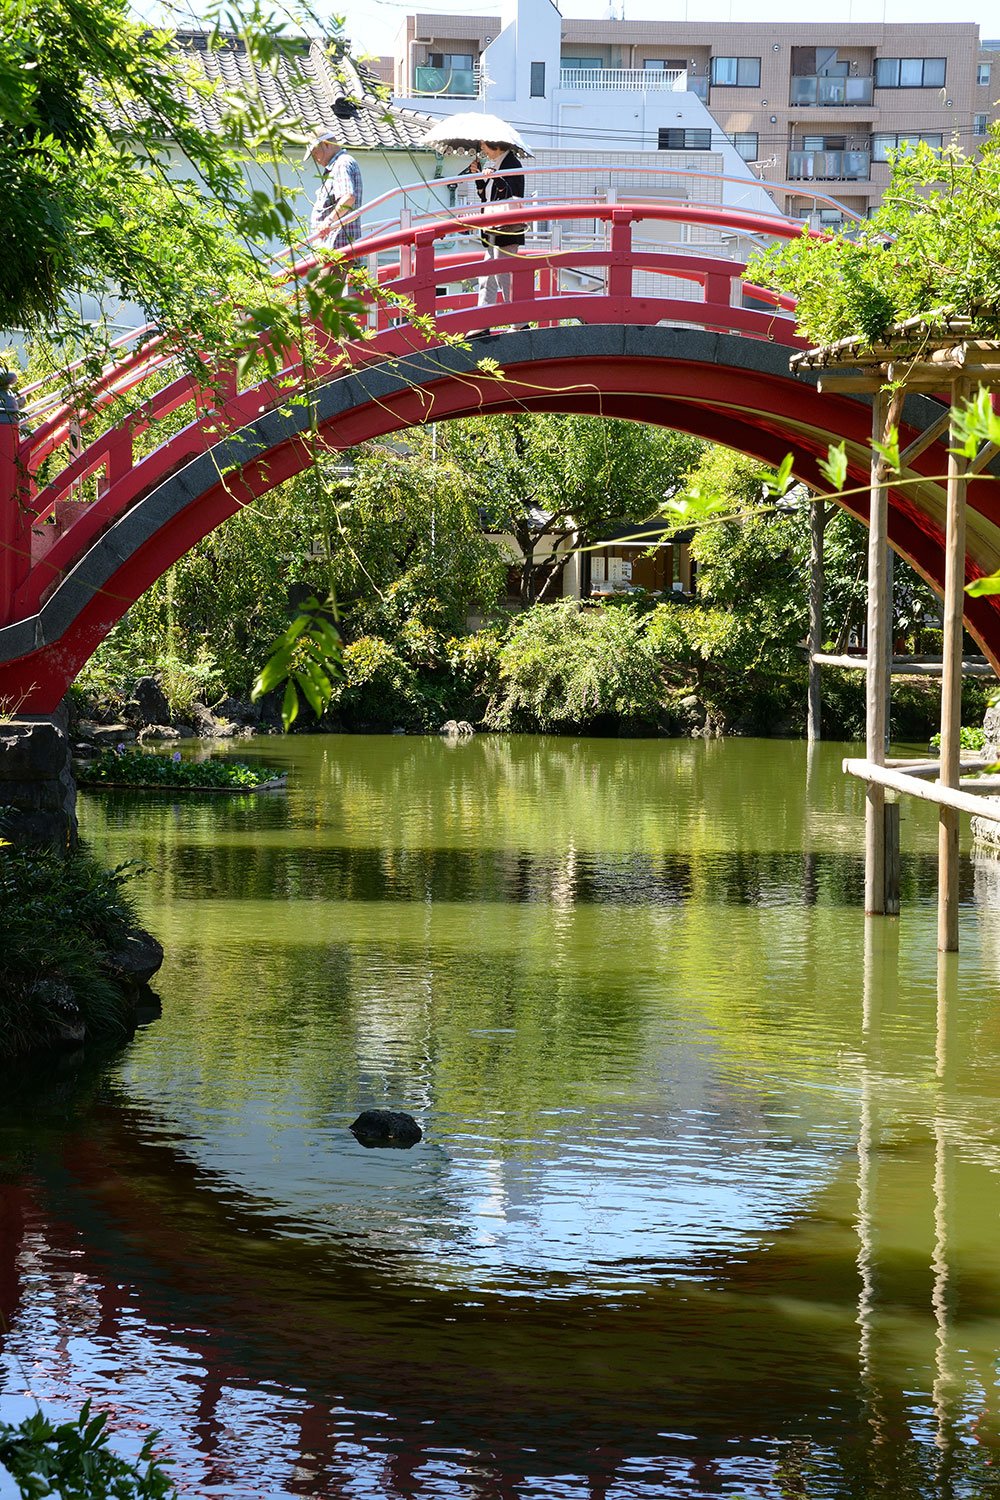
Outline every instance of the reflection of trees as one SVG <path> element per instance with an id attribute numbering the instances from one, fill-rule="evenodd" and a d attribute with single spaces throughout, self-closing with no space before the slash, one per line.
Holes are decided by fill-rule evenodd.
<path id="1" fill-rule="evenodd" d="M 101 1117 L 99 1159 L 53 1176 L 46 1210 L 64 1224 L 89 1223 L 87 1276 L 140 1285 L 149 1324 L 201 1329 L 209 1376 L 249 1388 L 264 1380 L 303 1388 L 304 1493 L 337 1493 L 360 1468 L 388 1495 L 418 1493 L 427 1421 L 437 1443 L 462 1448 L 468 1494 L 509 1494 L 527 1471 L 623 1475 L 626 1461 L 645 1456 L 661 1493 L 738 1488 L 768 1450 L 789 1495 L 934 1497 L 999 1492 L 985 1459 L 997 1442 L 991 1417 L 1000 1268 L 994 1231 L 996 1003 L 934 997 L 934 941 L 912 920 L 904 943 L 869 954 L 866 989 L 858 943 L 860 796 L 839 773 L 839 746 L 817 747 L 806 796 L 800 745 L 480 740 L 451 752 L 434 740 L 283 741 L 278 748 L 317 774 L 265 807 L 128 808 L 88 798 L 85 825 L 114 860 L 138 852 L 157 868 L 145 891 L 150 923 L 168 943 L 164 1022 L 137 1045 L 123 1070 L 127 1091 Z M 668 1153 L 676 1121 L 690 1103 L 760 1145 L 760 1161 L 806 1137 L 830 1164 L 830 1185 L 757 1247 L 733 1257 L 722 1234 L 680 1281 L 636 1267 L 634 1287 L 602 1300 L 569 1278 L 529 1267 L 515 1298 L 488 1291 L 408 1284 L 410 1262 L 351 1223 L 344 1235 L 280 1217 L 150 1139 L 186 1135 L 164 1116 L 189 1099 L 193 1134 L 261 1099 L 275 1118 L 337 1128 L 356 1102 L 416 1102 L 451 1132 L 478 1130 L 498 1200 L 511 1191 L 511 1168 L 565 1148 L 566 1130 L 546 1142 L 553 1106 L 613 1129 L 629 1110 L 646 1107 Z M 904 829 L 910 902 L 932 901 L 933 824 L 917 811 Z M 335 1391 L 357 1451 L 346 1452 L 329 1417 Z M 443 1161 L 432 1190 L 460 1221 Z M 375 1457 L 387 1430 L 401 1434 L 390 1460 Z M 397 1426 L 358 1413 L 388 1410 Z"/>
<path id="2" fill-rule="evenodd" d="M 773 1467 L 788 1494 L 928 1497 L 997 1493 L 980 1420 L 976 1444 L 953 1445 L 948 1489 L 941 1486 L 939 1452 L 925 1433 L 919 1369 L 933 1365 L 934 1322 L 927 1317 L 929 1278 L 903 1326 L 900 1297 L 916 1291 L 911 1265 L 891 1254 L 891 1235 L 881 1238 L 879 1294 L 883 1315 L 864 1397 L 857 1382 L 851 1173 L 842 1172 L 819 1206 L 820 1217 L 777 1235 L 769 1247 L 716 1270 L 712 1282 L 664 1284 L 622 1304 L 540 1286 L 537 1298 L 420 1290 L 418 1303 L 389 1263 L 294 1236 L 264 1234 L 251 1204 L 226 1196 L 164 1146 L 139 1142 L 128 1116 L 105 1109 L 90 1140 L 69 1142 L 62 1156 L 35 1169 L 44 1188 L 30 1208 L 32 1277 L 5 1343 L 6 1356 L 30 1347 L 38 1378 L 54 1393 L 77 1385 L 88 1370 L 100 1406 L 108 1348 L 122 1343 L 126 1384 L 108 1388 L 121 1414 L 163 1422 L 164 1411 L 144 1407 L 141 1361 L 155 1365 L 159 1393 L 186 1391 L 168 1404 L 165 1437 L 190 1483 L 210 1468 L 230 1483 L 274 1480 L 272 1492 L 336 1495 L 366 1481 L 389 1499 L 423 1494 L 421 1470 L 438 1460 L 471 1497 L 511 1494 L 529 1476 L 578 1474 L 625 1484 L 636 1463 L 664 1495 L 735 1489 Z M 74 1340 L 56 1355 L 38 1334 L 40 1315 L 47 1327 L 74 1326 Z M 883 1228 L 892 1222 L 893 1184 L 885 1172 L 874 1208 Z M 982 1397 L 966 1386 L 964 1420 L 980 1416 Z M 290 1469 L 283 1450 L 299 1453 L 299 1481 L 277 1488 Z M 969 1323 L 955 1331 L 963 1349 L 984 1343 Z M 879 1429 L 867 1426 L 873 1390 L 878 1402 Z"/>

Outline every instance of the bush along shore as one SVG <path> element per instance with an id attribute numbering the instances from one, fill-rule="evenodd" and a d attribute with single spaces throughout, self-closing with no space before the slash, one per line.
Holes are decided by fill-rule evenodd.
<path id="1" fill-rule="evenodd" d="M 694 736 L 709 738 L 729 735 L 800 736 L 806 731 L 807 667 L 797 641 L 798 619 L 777 644 L 769 643 L 765 624 L 718 609 L 626 602 L 594 608 L 563 602 L 539 605 L 458 638 L 412 622 L 392 637 L 363 636 L 346 643 L 331 705 L 320 721 L 304 706 L 295 731 L 334 733 L 437 732 L 447 720 L 468 721 L 479 731 L 565 734 Z M 171 708 L 160 674 L 147 673 L 116 689 L 77 688 L 71 700 L 71 732 L 77 757 L 100 757 L 109 749 L 170 745 L 194 737 L 220 739 L 281 732 L 280 691 L 257 703 L 225 692 L 209 707 L 198 700 Z M 828 667 L 823 672 L 823 729 L 827 739 L 863 739 L 865 722 L 864 673 Z M 939 684 L 931 678 L 903 678 L 893 683 L 892 734 L 897 741 L 926 742 L 939 725 Z M 963 719 L 969 724 L 981 723 L 990 692 L 979 678 L 963 682 Z"/>
<path id="2" fill-rule="evenodd" d="M 0 1061 L 56 1049 L 78 1048 L 88 1042 L 106 1045 L 121 1044 L 130 1038 L 143 1011 L 159 1007 L 148 983 L 162 963 L 163 951 L 157 940 L 141 928 L 127 884 L 143 867 L 132 862 L 107 872 L 84 850 L 64 857 L 47 849 L 0 845 L 0 930 L 4 935 L 3 965 L 0 969 Z"/>

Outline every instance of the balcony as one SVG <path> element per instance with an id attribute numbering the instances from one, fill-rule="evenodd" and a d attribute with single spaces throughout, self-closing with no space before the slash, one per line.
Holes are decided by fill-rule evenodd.
<path id="1" fill-rule="evenodd" d="M 479 90 L 479 76 L 478 69 L 461 69 L 439 68 L 427 66 L 417 66 L 414 71 L 415 75 L 414 93 L 421 95 L 453 96 L 462 97 L 477 97 Z"/>
<path id="2" fill-rule="evenodd" d="M 805 75 L 791 78 L 790 106 L 846 107 L 857 106 L 870 106 L 873 101 L 873 80 L 872 76 L 848 77 Z"/>
<path id="3" fill-rule="evenodd" d="M 789 155 L 788 180 L 820 181 L 824 180 L 845 181 L 868 180 L 870 175 L 870 151 L 791 151 Z"/>
<path id="4" fill-rule="evenodd" d="M 686 87 L 681 81 L 686 79 L 686 72 L 679 70 L 655 69 L 560 69 L 560 88 L 575 90 L 632 91 L 653 91 L 672 92 Z"/>

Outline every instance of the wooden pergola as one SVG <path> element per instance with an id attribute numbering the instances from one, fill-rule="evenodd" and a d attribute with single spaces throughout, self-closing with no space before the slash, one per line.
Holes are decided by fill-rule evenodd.
<path id="1" fill-rule="evenodd" d="M 980 474 L 1000 449 L 986 442 L 971 460 L 956 451 L 955 412 L 978 386 L 1000 390 L 1000 341 L 976 336 L 974 319 L 942 310 L 895 324 L 878 343 L 856 336 L 791 356 L 792 373 L 819 373 L 819 390 L 872 396 L 872 448 L 868 566 L 865 759 L 845 759 L 844 771 L 866 782 L 865 905 L 866 914 L 898 913 L 898 806 L 886 800 L 887 790 L 933 802 L 939 807 L 938 948 L 947 952 L 958 949 L 958 814 L 965 811 L 1000 823 L 1000 805 L 975 794 L 1000 791 L 1000 778 L 971 774 L 987 766 L 982 760 L 960 764 L 963 604 L 966 575 L 966 497 L 968 479 Z M 885 747 L 892 666 L 890 550 L 888 544 L 888 465 L 875 444 L 887 444 L 908 392 L 947 395 L 949 404 L 937 420 L 899 455 L 903 468 L 941 438 L 948 437 L 940 761 L 889 762 Z"/>

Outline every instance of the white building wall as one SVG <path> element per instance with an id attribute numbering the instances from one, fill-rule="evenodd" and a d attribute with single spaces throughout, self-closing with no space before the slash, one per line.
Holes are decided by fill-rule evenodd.
<path id="1" fill-rule="evenodd" d="M 561 83 L 561 18 L 551 0 L 504 0 L 501 10 L 502 30 L 481 54 L 482 84 L 480 98 L 474 102 L 460 96 L 396 97 L 395 103 L 441 117 L 472 109 L 497 114 L 517 127 L 532 151 L 620 151 L 623 155 L 657 154 L 660 128 L 708 129 L 718 174 L 734 180 L 721 182 L 720 203 L 752 212 L 777 214 L 779 210 L 700 99 L 688 91 L 684 74 L 673 90 L 662 87 L 662 80 L 651 80 L 647 86 L 630 87 L 627 77 L 616 87 L 564 87 Z M 531 96 L 531 63 L 545 64 L 545 96 Z"/>

